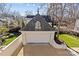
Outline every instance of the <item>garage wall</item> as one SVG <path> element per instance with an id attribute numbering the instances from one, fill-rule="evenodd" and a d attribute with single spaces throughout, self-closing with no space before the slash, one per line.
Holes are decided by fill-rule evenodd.
<path id="1" fill-rule="evenodd" d="M 24 45 L 28 43 L 49 43 L 47 42 L 51 41 L 51 34 L 54 34 L 54 31 L 26 31 L 28 32 L 24 31 L 22 32 L 23 38 L 23 43 Z M 52 35 L 53 37 L 55 36 L 53 35 Z"/>

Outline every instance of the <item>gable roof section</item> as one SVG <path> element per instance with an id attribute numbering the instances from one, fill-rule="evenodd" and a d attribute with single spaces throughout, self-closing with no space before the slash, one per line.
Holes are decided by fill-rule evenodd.
<path id="1" fill-rule="evenodd" d="M 35 28 L 35 24 L 38 20 L 41 24 L 41 28 L 40 31 L 52 31 L 52 27 L 46 22 L 45 18 L 38 14 L 34 17 L 33 18 L 22 30 L 23 31 L 36 31 Z"/>

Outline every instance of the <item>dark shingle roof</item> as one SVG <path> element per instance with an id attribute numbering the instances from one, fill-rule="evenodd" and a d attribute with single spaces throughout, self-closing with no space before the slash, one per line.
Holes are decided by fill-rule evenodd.
<path id="1" fill-rule="evenodd" d="M 35 24 L 38 20 L 41 24 L 41 28 L 40 31 L 52 31 L 52 27 L 48 24 L 44 17 L 40 16 L 42 15 L 37 14 L 36 16 L 32 18 L 32 20 L 21 30 L 24 31 L 36 31 L 35 28 Z"/>
<path id="2" fill-rule="evenodd" d="M 50 16 L 46 15 L 40 15 L 44 18 L 46 18 L 44 19 L 48 22 L 51 22 L 51 20 Z M 35 15 L 27 15 L 26 18 L 31 18 L 35 17 Z"/>

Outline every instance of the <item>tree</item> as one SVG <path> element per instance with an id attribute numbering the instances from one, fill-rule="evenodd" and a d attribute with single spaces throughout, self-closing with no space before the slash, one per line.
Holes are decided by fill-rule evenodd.
<path id="1" fill-rule="evenodd" d="M 25 25 L 23 18 L 21 23 L 22 29 Z"/>
<path id="2" fill-rule="evenodd" d="M 10 12 L 11 6 L 10 4 L 4 3 L 0 3 L 0 17 L 4 17 L 2 18 L 7 17 L 8 17 Z"/>
<path id="3" fill-rule="evenodd" d="M 25 11 L 25 13 L 26 17 L 28 15 L 33 15 L 33 12 L 29 10 Z"/>
<path id="4" fill-rule="evenodd" d="M 37 9 L 39 9 L 41 11 L 40 14 L 45 14 L 43 15 L 47 14 L 47 3 L 31 3 L 30 5 L 37 7 Z M 28 15 L 33 15 L 33 11 L 31 10 L 26 10 L 25 13 L 26 17 Z M 28 5 L 27 3 L 26 5 Z"/>
<path id="5" fill-rule="evenodd" d="M 58 24 L 58 29 L 60 29 L 61 24 L 62 20 L 70 20 L 70 21 L 67 22 L 71 22 L 69 25 L 70 25 L 75 22 L 76 19 L 77 19 L 78 11 L 79 11 L 79 9 L 78 9 L 78 4 L 75 4 L 75 3 L 50 3 L 50 4 L 48 4 L 48 14 L 51 18 L 53 20 L 54 19 L 54 22 L 58 22 L 56 24 Z M 72 25 L 71 27 L 68 28 L 70 28 L 75 25 Z M 60 30 L 58 30 L 58 33 Z M 70 19 L 71 19 L 71 20 Z M 72 21 L 72 22 L 71 21 Z"/>
<path id="6" fill-rule="evenodd" d="M 0 3 L 0 14 L 3 14 L 5 10 L 5 6 L 7 6 L 3 3 Z"/>

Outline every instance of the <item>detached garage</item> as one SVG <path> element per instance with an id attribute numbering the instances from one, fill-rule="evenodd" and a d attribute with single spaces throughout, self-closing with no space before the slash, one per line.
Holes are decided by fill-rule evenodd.
<path id="1" fill-rule="evenodd" d="M 33 44 L 40 44 L 38 43 L 43 44 L 45 43 L 46 45 L 47 43 L 52 45 L 53 46 L 57 48 L 62 48 L 67 46 L 62 44 L 62 45 L 57 44 L 55 41 L 56 41 L 54 37 L 56 36 L 54 35 L 56 31 L 54 31 L 52 27 L 46 22 L 45 18 L 43 18 L 39 13 L 34 17 L 33 18 L 24 28 L 23 28 L 21 32 L 22 32 L 23 44 L 24 45 L 26 45 L 30 43 Z"/>

